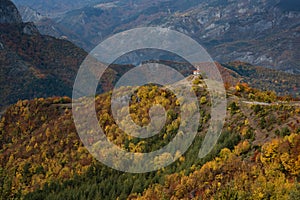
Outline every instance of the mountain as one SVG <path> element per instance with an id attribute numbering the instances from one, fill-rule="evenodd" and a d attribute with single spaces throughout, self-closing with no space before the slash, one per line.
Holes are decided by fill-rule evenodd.
<path id="1" fill-rule="evenodd" d="M 101 41 L 112 34 L 125 30 L 139 26 L 147 26 L 151 21 L 156 20 L 169 15 L 179 10 L 185 10 L 199 3 L 200 2 L 191 0 L 183 2 L 179 0 L 172 1 L 166 0 L 157 0 L 149 2 L 148 0 L 134 0 L 130 1 L 124 0 L 120 1 L 83 1 L 86 3 L 79 8 L 67 10 L 67 8 L 65 13 L 57 15 L 49 16 L 48 19 L 36 22 L 37 26 L 41 33 L 51 35 L 57 37 L 61 37 L 63 36 L 88 51 L 92 49 Z M 43 11 L 36 6 L 32 5 L 32 8 L 47 16 Z M 23 2 L 18 2 L 20 7 L 24 5 L 28 6 L 28 3 L 21 1 Z M 26 16 L 26 12 L 21 15 Z M 66 2 L 62 3 L 67 5 Z"/>
<path id="2" fill-rule="evenodd" d="M 24 22 L 37 22 L 43 19 L 44 18 L 46 17 L 42 15 L 37 11 L 29 7 L 23 6 L 19 6 L 18 9 L 22 16 L 23 23 Z"/>
<path id="3" fill-rule="evenodd" d="M 239 60 L 254 64 L 290 72 L 295 73 L 300 73 L 299 58 L 299 47 L 300 37 L 299 33 L 300 27 L 300 14 L 299 9 L 295 9 L 299 3 L 296 1 L 290 1 L 289 7 L 284 1 L 258 1 L 244 0 L 242 1 L 212 1 L 201 4 L 197 7 L 186 12 L 178 13 L 170 17 L 166 18 L 155 24 L 175 29 L 190 35 L 206 47 L 214 59 L 220 62 L 226 62 L 229 60 Z"/>
<path id="4" fill-rule="evenodd" d="M 50 17 L 56 16 L 72 10 L 81 8 L 88 5 L 99 2 L 99 3 L 108 1 L 106 0 L 89 0 L 85 1 L 79 0 L 66 0 L 62 1 L 56 0 L 49 0 L 45 1 L 33 0 L 32 1 L 28 0 L 13 0 L 14 3 L 18 6 L 24 6 L 37 10 L 45 15 L 45 16 Z"/>
<path id="5" fill-rule="evenodd" d="M 14 5 L 9 1 L 5 1 L 1 6 L 2 14 L 0 19 L 11 23 L 0 24 L 1 38 L 0 44 L 1 71 L 0 77 L 1 87 L 1 100 L 0 104 L 2 107 L 15 102 L 19 99 L 31 99 L 35 97 L 60 96 L 71 96 L 72 86 L 79 66 L 87 54 L 81 49 L 66 40 L 62 40 L 40 34 L 32 23 L 24 23 L 20 21 L 20 16 Z M 297 96 L 299 92 L 299 80 L 297 75 L 291 75 L 262 68 L 260 70 L 256 67 L 245 64 L 241 64 L 241 66 L 247 66 L 241 72 L 241 68 L 233 68 L 229 65 L 224 64 L 225 68 L 232 70 L 233 74 L 228 73 L 227 79 L 231 79 L 236 75 L 234 85 L 238 80 L 242 80 L 250 85 L 250 86 L 264 90 L 274 90 L 280 95 L 292 94 Z M 122 68 L 126 69 L 126 66 L 121 67 L 119 66 L 110 72 L 109 78 L 105 79 L 108 83 L 103 82 L 101 91 L 107 91 L 112 89 L 112 85 L 123 72 Z M 108 14 L 121 15 L 121 10 L 116 9 L 111 11 L 102 11 L 99 16 L 98 8 L 94 8 L 85 13 L 88 16 L 94 16 L 102 17 Z M 85 35 L 86 30 L 82 28 L 84 24 L 77 23 L 79 28 L 83 31 L 81 35 Z M 151 4 L 151 12 L 156 5 L 158 10 L 161 2 L 156 4 Z M 86 23 L 93 23 L 97 20 L 91 20 L 87 17 Z M 59 33 L 66 32 L 62 25 Z M 149 7 L 142 3 L 138 6 L 147 8 Z M 158 17 L 149 13 L 148 18 Z M 74 11 L 72 16 L 76 16 L 79 11 Z M 109 34 L 107 27 L 103 30 L 108 31 L 104 34 Z M 134 11 L 128 11 L 127 15 L 132 17 L 129 13 Z M 110 27 L 113 23 L 105 23 Z M 141 13 L 148 13 L 141 9 Z M 75 20 L 71 16 L 70 20 Z M 43 20 L 48 21 L 45 17 Z M 103 20 L 99 22 L 104 23 Z"/>
<path id="6" fill-rule="evenodd" d="M 230 61 L 237 60 L 253 64 L 267 67 L 292 73 L 300 73 L 299 58 L 299 23 L 300 19 L 299 4 L 297 0 L 258 0 L 243 0 L 239 1 L 235 0 L 216 0 L 210 1 L 204 0 L 200 1 L 190 0 L 185 2 L 177 0 L 173 1 L 161 0 L 150 1 L 141 0 L 139 1 L 126 1 L 88 2 L 83 6 L 79 8 L 71 10 L 57 17 L 53 16 L 50 19 L 37 22 L 37 26 L 42 33 L 59 37 L 64 37 L 85 49 L 88 51 L 92 49 L 107 37 L 124 30 L 142 26 L 159 26 L 166 27 L 180 31 L 192 37 L 205 47 L 215 60 L 222 63 Z"/>
<path id="7" fill-rule="evenodd" d="M 23 23 L 20 15 L 18 11 L 11 1 L 7 0 L 1 0 L 0 9 L 0 31 L 1 35 L 0 42 L 0 96 L 0 108 L 16 102 L 20 99 L 31 99 L 37 97 L 58 96 L 71 95 L 73 83 L 78 69 L 86 54 L 84 51 L 66 40 L 61 40 L 48 36 L 41 35 L 33 23 Z"/>
<path id="8" fill-rule="evenodd" d="M 64 39 L 57 39 L 53 37 L 40 34 L 35 25 L 31 22 L 23 23 L 20 15 L 18 11 L 11 1 L 3 1 L 1 4 L 1 14 L 0 19 L 8 23 L 0 24 L 0 31 L 1 35 L 0 44 L 0 97 L 0 109 L 21 99 L 29 99 L 53 96 L 71 96 L 73 85 L 79 66 L 87 55 L 83 49 L 79 48 L 70 42 Z M 133 67 L 124 65 L 119 66 L 115 65 L 106 73 L 107 77 L 104 77 L 100 82 L 99 92 L 107 91 L 112 89 L 112 83 L 116 81 L 118 76 L 125 71 Z M 32 13 L 36 14 L 36 12 L 30 12 L 33 10 L 27 10 L 29 14 Z M 47 18 L 41 19 L 47 21 Z M 62 31 L 66 30 L 62 28 Z"/>

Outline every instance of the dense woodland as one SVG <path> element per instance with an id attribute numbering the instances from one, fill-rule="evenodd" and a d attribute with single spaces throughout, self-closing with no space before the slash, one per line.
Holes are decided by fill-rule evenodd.
<path id="1" fill-rule="evenodd" d="M 158 171 L 141 174 L 135 174 L 120 172 L 109 168 L 94 159 L 88 152 L 79 139 L 72 118 L 71 99 L 67 97 L 58 97 L 19 101 L 8 109 L 1 119 L 0 126 L 0 199 L 180 199 L 296 199 L 300 197 L 300 122 L 300 113 L 299 102 L 295 102 L 290 98 L 278 98 L 274 92 L 265 92 L 250 88 L 246 83 L 239 83 L 234 87 L 227 87 L 228 109 L 226 122 L 217 144 L 211 153 L 202 159 L 198 159 L 198 152 L 206 132 L 208 123 L 210 119 L 210 96 L 204 85 L 204 81 L 200 77 L 190 80 L 199 100 L 201 118 L 199 123 L 198 134 L 193 144 L 185 154 L 172 164 Z M 109 140 L 125 150 L 133 152 L 149 152 L 160 148 L 169 142 L 177 133 L 178 127 L 181 122 L 177 99 L 172 92 L 154 85 L 147 85 L 137 89 L 130 102 L 130 116 L 138 124 L 143 126 L 149 123 L 149 110 L 152 105 L 158 103 L 164 106 L 167 112 L 167 123 L 158 135 L 144 140 L 128 136 L 117 127 L 112 117 L 110 109 L 111 91 L 95 97 L 99 122 Z M 127 88 L 122 88 L 117 92 L 121 92 Z M 189 108 L 193 113 L 193 104 Z M 264 103 L 259 105 L 256 101 Z"/>

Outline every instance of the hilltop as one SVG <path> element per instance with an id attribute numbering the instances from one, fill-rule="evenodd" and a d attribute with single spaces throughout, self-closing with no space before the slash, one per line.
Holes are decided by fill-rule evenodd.
<path id="1" fill-rule="evenodd" d="M 289 192 L 296 191 L 294 179 L 300 174 L 295 168 L 288 168 L 294 164 L 284 162 L 282 155 L 288 156 L 298 163 L 299 131 L 299 102 L 283 102 L 271 92 L 263 92 L 251 88 L 245 84 L 239 84 L 227 90 L 228 102 L 228 109 L 225 125 L 218 143 L 210 154 L 201 160 L 197 157 L 200 146 L 207 129 L 207 124 L 210 120 L 210 97 L 204 86 L 203 79 L 197 78 L 189 78 L 198 97 L 202 117 L 195 142 L 190 148 L 188 152 L 172 165 L 156 172 L 136 175 L 119 172 L 106 167 L 94 159 L 83 146 L 76 132 L 72 116 L 71 99 L 67 97 L 29 100 L 20 101 L 16 104 L 9 107 L 2 117 L 0 125 L 1 149 L 0 164 L 0 179 L 1 183 L 0 194 L 4 199 L 23 197 L 27 199 L 65 199 L 73 197 L 88 199 L 108 199 L 120 197 L 125 200 L 130 194 L 132 198 L 137 198 L 136 193 L 143 194 L 147 199 L 151 195 L 158 196 L 162 194 L 153 191 L 157 186 L 164 192 L 165 184 L 169 184 L 168 180 L 177 177 L 175 183 L 179 188 L 178 180 L 182 179 L 190 180 L 183 175 L 193 177 L 216 162 L 220 163 L 219 173 L 212 171 L 212 173 L 223 174 L 224 179 L 220 182 L 222 187 L 217 190 L 209 178 L 197 178 L 197 187 L 193 186 L 175 194 L 176 197 L 189 195 L 194 192 L 195 197 L 201 195 L 206 181 L 211 182 L 212 191 L 226 192 L 226 186 L 233 175 L 226 169 L 233 170 L 230 163 L 244 163 L 251 166 L 249 173 L 256 173 L 255 166 L 260 166 L 261 170 L 269 170 L 269 163 L 278 163 L 285 168 L 272 168 L 284 178 L 273 180 L 280 181 L 291 180 L 285 186 Z M 180 119 L 176 102 L 176 98 L 173 94 L 163 90 L 156 86 L 150 85 L 141 87 L 132 98 L 130 105 L 132 119 L 140 125 L 149 123 L 148 110 L 153 103 L 160 103 L 166 108 L 169 120 L 160 133 L 153 138 L 142 140 L 127 136 L 116 126 L 110 111 L 111 92 L 96 96 L 96 110 L 99 122 L 109 140 L 127 151 L 136 152 L 148 152 L 163 146 L 172 139 L 177 132 Z M 289 152 L 283 151 L 269 159 L 268 148 L 275 143 L 280 145 L 275 148 L 281 148 L 284 144 L 291 145 Z M 262 173 L 250 180 L 257 181 L 263 178 L 269 178 L 268 174 Z M 256 185 L 263 195 L 268 195 L 263 186 Z M 171 187 L 167 195 L 172 196 L 175 188 Z M 237 188 L 236 192 L 247 192 L 248 189 Z M 278 195 L 288 195 L 279 191 Z M 90 142 L 94 141 L 92 132 Z M 240 170 L 236 176 L 242 175 Z M 274 195 L 271 189 L 269 194 Z"/>

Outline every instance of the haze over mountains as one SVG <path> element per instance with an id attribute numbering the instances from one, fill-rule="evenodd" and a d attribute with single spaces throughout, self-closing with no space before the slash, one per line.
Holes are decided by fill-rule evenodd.
<path id="1" fill-rule="evenodd" d="M 34 4 L 34 1 L 22 1 L 14 0 L 19 5 L 28 6 L 45 16 L 49 15 L 51 17 L 40 19 L 38 17 L 36 23 L 39 30 L 44 34 L 51 35 L 57 37 L 66 37 L 71 41 L 80 46 L 88 51 L 95 47 L 100 42 L 111 35 L 121 31 L 140 26 L 157 26 L 168 27 L 179 31 L 185 33 L 200 42 L 208 51 L 216 61 L 222 62 L 226 62 L 234 60 L 239 60 L 253 64 L 285 71 L 292 73 L 300 73 L 299 59 L 300 23 L 299 1 L 295 0 L 217 0 L 210 1 L 206 0 L 198 1 L 192 0 L 186 1 L 174 0 L 170 1 L 166 0 L 145 1 L 147 0 L 131 1 L 115 1 L 111 0 L 103 1 L 75 1 L 75 3 L 52 1 L 48 1 L 41 4 Z M 23 9 L 22 15 L 28 17 L 28 11 Z M 56 13 L 60 10 L 60 14 L 54 16 L 48 13 Z M 60 6 L 61 9 L 54 9 Z"/>

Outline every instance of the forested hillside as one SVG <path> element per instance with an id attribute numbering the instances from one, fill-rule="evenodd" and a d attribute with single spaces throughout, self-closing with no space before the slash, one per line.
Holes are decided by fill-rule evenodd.
<path id="1" fill-rule="evenodd" d="M 71 101 L 68 97 L 20 101 L 9 108 L 1 119 L 0 128 L 1 146 L 0 195 L 2 199 L 18 198 L 35 199 L 109 199 L 143 198 L 149 199 L 202 197 L 207 200 L 212 197 L 226 199 L 230 196 L 253 199 L 268 197 L 281 197 L 287 199 L 299 194 L 297 183 L 299 179 L 299 153 L 300 113 L 299 102 L 282 102 L 271 92 L 263 92 L 251 88 L 246 84 L 241 84 L 228 88 L 228 112 L 223 132 L 212 152 L 203 159 L 198 159 L 198 151 L 207 129 L 207 124 L 210 120 L 210 97 L 204 86 L 203 80 L 199 78 L 188 78 L 193 82 L 199 101 L 202 117 L 195 142 L 183 156 L 173 164 L 158 171 L 141 174 L 134 174 L 119 172 L 104 166 L 93 158 L 87 151 L 79 139 L 72 118 Z M 111 92 L 96 96 L 96 108 L 99 118 L 99 122 L 109 140 L 127 151 L 136 152 L 149 152 L 166 144 L 177 133 L 180 118 L 176 109 L 176 99 L 173 94 L 154 85 L 148 85 L 140 88 L 132 98 L 130 106 L 132 120 L 141 125 L 149 123 L 148 110 L 153 103 L 159 103 L 166 108 L 168 115 L 167 123 L 160 133 L 153 138 L 142 140 L 127 136 L 116 125 L 109 111 Z"/>

